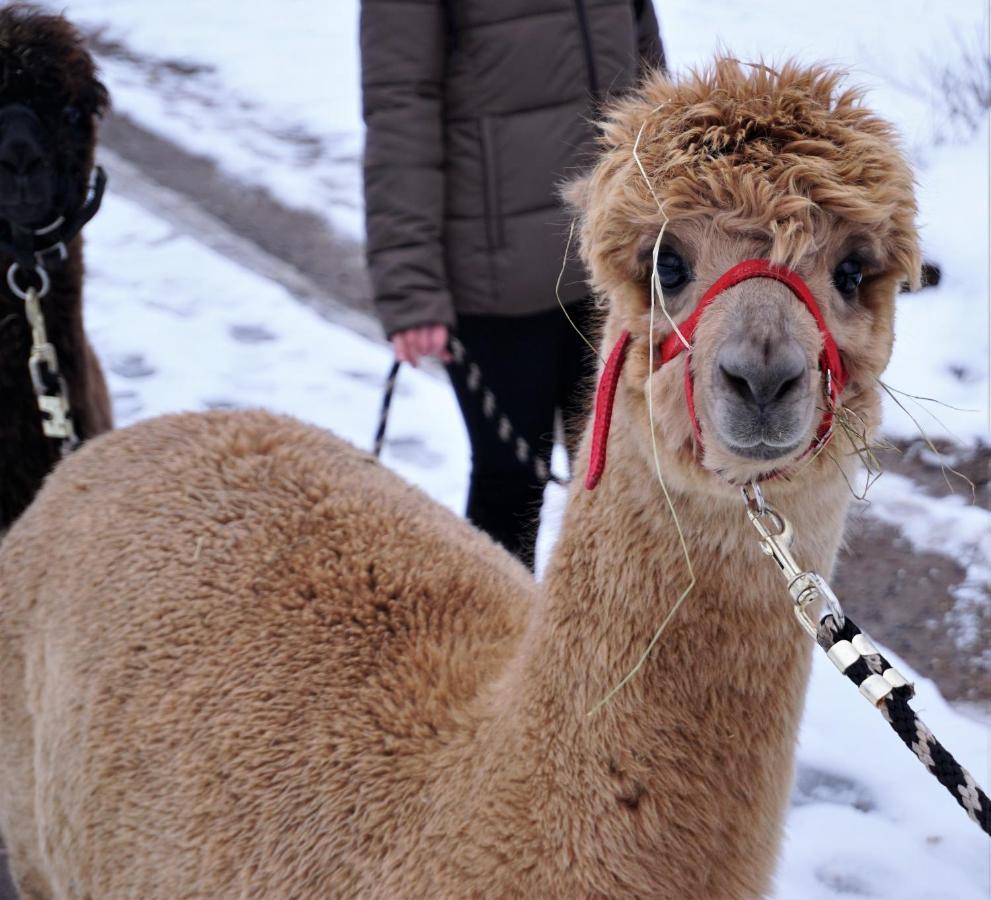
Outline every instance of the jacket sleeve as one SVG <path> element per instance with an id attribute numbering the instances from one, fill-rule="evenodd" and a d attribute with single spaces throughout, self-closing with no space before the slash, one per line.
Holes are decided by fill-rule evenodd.
<path id="1" fill-rule="evenodd" d="M 443 74 L 445 66 L 446 21 L 442 0 L 362 0 L 360 22 L 363 110 L 366 127 L 364 175 L 368 262 L 376 308 L 387 334 L 424 324 L 454 324 L 453 302 L 447 286 L 442 241 L 444 210 Z"/>
<path id="2" fill-rule="evenodd" d="M 639 53 L 642 63 L 641 67 L 644 73 L 648 70 L 658 68 L 666 72 L 667 68 L 665 54 L 654 7 L 653 0 L 635 0 L 635 11 L 637 20 L 638 46 Z"/>

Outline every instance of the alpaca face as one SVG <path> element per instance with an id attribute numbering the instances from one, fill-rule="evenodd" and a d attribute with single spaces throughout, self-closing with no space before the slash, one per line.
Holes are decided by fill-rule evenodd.
<path id="1" fill-rule="evenodd" d="M 83 46 L 81 37 L 64 18 L 45 14 L 29 6 L 15 5 L 0 11 L 0 217 L 21 226 L 36 227 L 47 225 L 63 212 L 77 208 L 84 200 L 92 162 L 96 120 L 107 106 L 107 92 L 96 76 L 94 64 Z"/>
<path id="2" fill-rule="evenodd" d="M 892 344 L 894 299 L 900 284 L 917 282 L 919 264 L 912 179 L 890 127 L 863 108 L 857 95 L 840 91 L 838 73 L 789 65 L 778 72 L 722 60 L 710 70 L 674 84 L 657 77 L 634 96 L 620 101 L 604 124 L 606 150 L 592 174 L 573 188 L 570 196 L 581 214 L 582 251 L 597 291 L 610 305 L 606 341 L 627 328 L 634 338 L 623 377 L 634 414 L 645 426 L 635 438 L 644 454 L 660 449 L 667 470 L 697 486 L 705 468 L 720 475 L 712 484 L 740 483 L 787 468 L 809 478 L 869 439 L 878 425 L 879 402 L 876 380 L 887 363 Z M 823 337 L 809 309 L 784 285 L 767 277 L 749 279 L 721 293 L 705 310 L 691 339 L 691 376 L 701 447 L 696 439 L 686 401 L 684 354 L 658 367 L 658 347 L 676 323 L 683 323 L 718 277 L 748 258 L 787 267 L 803 278 L 839 348 L 848 383 L 839 401 L 833 441 L 821 456 L 806 455 L 826 411 L 826 398 L 820 364 Z M 650 288 L 657 235 L 657 290 L 652 303 Z M 648 429 L 647 395 L 651 398 L 655 424 L 654 441 Z"/>

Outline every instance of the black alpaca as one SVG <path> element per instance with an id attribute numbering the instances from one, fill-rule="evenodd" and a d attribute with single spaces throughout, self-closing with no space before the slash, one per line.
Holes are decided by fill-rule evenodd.
<path id="1" fill-rule="evenodd" d="M 75 432 L 82 441 L 112 427 L 111 406 L 103 374 L 83 330 L 82 303 L 83 258 L 79 230 L 98 205 L 103 173 L 95 188 L 91 184 L 97 120 L 108 105 L 108 97 L 79 33 L 66 19 L 19 3 L 0 10 L 0 536 L 25 509 L 61 456 L 61 441 L 46 436 L 28 366 L 32 338 L 22 295 L 29 287 L 51 282 L 41 301 L 49 341 L 54 347 L 67 389 Z"/>

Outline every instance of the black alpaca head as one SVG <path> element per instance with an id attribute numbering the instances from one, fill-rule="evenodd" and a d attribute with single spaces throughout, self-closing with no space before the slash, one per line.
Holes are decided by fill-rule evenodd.
<path id="1" fill-rule="evenodd" d="M 77 30 L 64 18 L 25 4 L 15 4 L 0 10 L 0 218 L 20 227 L 43 228 L 61 215 L 79 208 L 85 199 L 88 179 L 92 168 L 96 121 L 108 105 L 108 93 L 97 77 L 96 68 Z"/>

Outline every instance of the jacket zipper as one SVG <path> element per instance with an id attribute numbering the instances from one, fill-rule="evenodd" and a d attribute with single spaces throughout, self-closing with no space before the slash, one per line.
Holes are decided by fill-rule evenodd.
<path id="1" fill-rule="evenodd" d="M 492 118 L 488 116 L 484 116 L 479 119 L 480 138 L 484 179 L 483 186 L 485 209 L 486 234 L 489 248 L 495 250 L 503 246 L 502 218 L 499 189 L 499 177 Z"/>
<path id="2" fill-rule="evenodd" d="M 599 95 L 598 81 L 589 27 L 585 0 L 575 0 L 576 9 L 579 27 L 583 44 L 589 87 L 592 96 L 597 99 Z"/>

